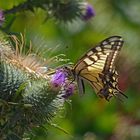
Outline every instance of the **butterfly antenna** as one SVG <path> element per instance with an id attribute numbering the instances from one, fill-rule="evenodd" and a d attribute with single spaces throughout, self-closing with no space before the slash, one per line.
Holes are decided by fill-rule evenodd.
<path id="1" fill-rule="evenodd" d="M 127 98 L 129 97 L 125 95 L 121 90 L 117 89 L 121 95 L 122 95 L 126 98 Z"/>
<path id="2" fill-rule="evenodd" d="M 123 97 L 129 98 L 120 91 L 118 92 L 114 92 L 117 94 L 113 94 L 115 98 L 120 99 L 118 100 L 122 103 L 124 101 L 121 97 L 120 95 L 123 95 Z"/>

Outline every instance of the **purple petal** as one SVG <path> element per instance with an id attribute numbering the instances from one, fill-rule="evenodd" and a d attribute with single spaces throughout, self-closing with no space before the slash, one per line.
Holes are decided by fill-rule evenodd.
<path id="1" fill-rule="evenodd" d="M 54 87 L 58 87 L 65 83 L 65 80 L 67 75 L 65 71 L 62 69 L 57 70 L 56 72 L 52 77 L 51 82 Z"/>
<path id="2" fill-rule="evenodd" d="M 73 84 L 69 84 L 69 85 L 65 87 L 65 93 L 62 97 L 66 99 L 70 96 L 72 96 L 74 92 L 75 88 L 75 85 Z"/>
<path id="3" fill-rule="evenodd" d="M 95 12 L 93 6 L 89 4 L 88 3 L 85 9 L 85 12 L 82 17 L 83 17 L 84 20 L 88 20 L 95 16 Z"/>
<path id="4" fill-rule="evenodd" d="M 0 25 L 1 27 L 5 19 L 4 14 L 4 13 L 1 9 L 0 12 Z"/>

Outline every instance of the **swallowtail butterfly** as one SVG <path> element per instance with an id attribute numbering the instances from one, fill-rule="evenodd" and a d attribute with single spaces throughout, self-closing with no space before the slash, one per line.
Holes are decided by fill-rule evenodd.
<path id="1" fill-rule="evenodd" d="M 128 96 L 125 95 L 119 90 L 118 85 L 118 74 L 115 68 L 115 66 L 114 64 L 118 54 L 121 49 L 122 46 L 124 41 L 123 41 L 122 37 L 118 36 L 113 36 L 104 40 L 94 47 L 89 50 L 74 66 L 71 70 L 71 72 L 74 78 L 77 82 L 79 91 L 80 93 L 84 93 L 85 91 L 84 85 L 84 81 L 86 81 L 92 86 L 95 91 L 99 96 L 108 100 L 113 96 L 120 98 L 120 94 L 126 97 Z"/>

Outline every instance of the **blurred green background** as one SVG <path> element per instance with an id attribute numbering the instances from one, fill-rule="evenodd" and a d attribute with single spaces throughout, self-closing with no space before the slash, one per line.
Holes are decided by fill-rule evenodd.
<path id="1" fill-rule="evenodd" d="M 120 74 L 119 83 L 120 83 L 120 87 L 129 98 L 122 103 L 113 99 L 109 102 L 98 98 L 91 87 L 86 83 L 86 94 L 82 97 L 76 94 L 71 99 L 72 101 L 65 104 L 65 109 L 52 121 L 70 134 L 66 134 L 62 131 L 52 126 L 47 127 L 47 133 L 43 128 L 34 130 L 34 135 L 33 140 L 107 140 L 140 140 L 140 67 L 140 0 L 89 0 L 89 1 L 93 6 L 96 12 L 96 16 L 91 20 L 87 22 L 79 20 L 76 20 L 72 23 L 58 23 L 51 19 L 44 21 L 45 17 L 45 12 L 40 9 L 36 9 L 35 13 L 27 12 L 18 13 L 15 15 L 6 16 L 4 26 L 14 20 L 9 30 L 12 33 L 24 33 L 28 41 L 31 40 L 34 47 L 39 48 L 43 47 L 52 48 L 53 52 L 44 54 L 48 57 L 61 54 L 66 54 L 66 58 L 70 59 L 74 63 L 90 48 L 97 43 L 109 36 L 118 35 L 122 36 L 125 42 L 116 65 Z M 24 0 L 0 0 L 0 9 L 9 9 L 23 1 Z"/>

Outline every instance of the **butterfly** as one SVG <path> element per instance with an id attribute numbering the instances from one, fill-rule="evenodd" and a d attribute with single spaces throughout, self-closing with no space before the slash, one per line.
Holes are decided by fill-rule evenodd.
<path id="1" fill-rule="evenodd" d="M 126 97 L 128 96 L 124 95 L 118 87 L 118 74 L 115 68 L 115 66 L 114 64 L 118 54 L 120 51 L 122 47 L 124 42 L 121 36 L 112 36 L 104 40 L 94 47 L 89 50 L 74 66 L 71 70 L 72 75 L 75 81 L 76 80 L 77 81 L 78 89 L 79 89 L 79 93 L 85 93 L 84 81 L 87 81 L 92 87 L 95 91 L 97 95 L 98 95 L 102 98 L 104 98 L 109 101 L 112 96 L 114 96 L 120 99 L 120 94 Z"/>

